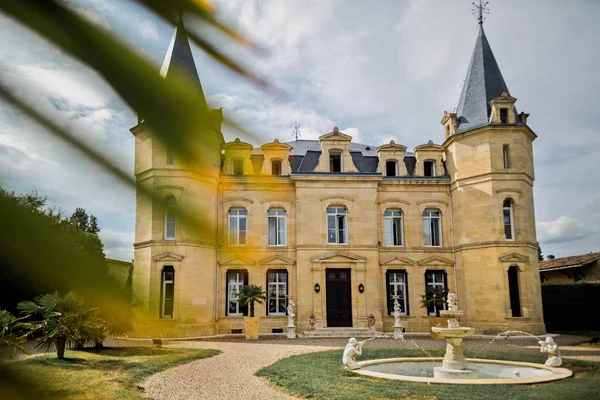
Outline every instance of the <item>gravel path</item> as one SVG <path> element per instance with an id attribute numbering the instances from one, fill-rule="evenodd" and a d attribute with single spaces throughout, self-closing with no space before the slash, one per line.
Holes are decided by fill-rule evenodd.
<path id="1" fill-rule="evenodd" d="M 245 398 L 252 399 L 297 399 L 271 387 L 266 381 L 253 375 L 260 369 L 273 363 L 278 360 L 292 355 L 330 349 L 332 347 L 322 347 L 282 344 L 214 342 L 201 341 L 195 342 L 170 342 L 164 347 L 209 348 L 221 350 L 222 354 L 206 359 L 199 360 L 167 370 L 161 373 L 151 376 L 143 385 L 147 395 L 155 399 L 229 399 L 236 400 Z"/>

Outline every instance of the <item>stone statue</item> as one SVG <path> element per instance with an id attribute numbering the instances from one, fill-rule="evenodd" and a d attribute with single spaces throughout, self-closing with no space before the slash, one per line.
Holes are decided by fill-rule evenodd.
<path id="1" fill-rule="evenodd" d="M 449 293 L 447 298 L 448 310 L 453 311 L 457 311 L 458 309 L 458 302 L 457 297 L 455 293 Z"/>
<path id="2" fill-rule="evenodd" d="M 562 364 L 562 360 L 560 356 L 559 348 L 552 337 L 546 337 L 545 341 L 541 341 L 537 342 L 542 346 L 540 350 L 543 354 L 544 352 L 548 353 L 548 358 L 545 363 L 546 366 L 551 367 L 558 367 Z"/>
<path id="3" fill-rule="evenodd" d="M 392 314 L 394 316 L 393 337 L 395 339 L 403 339 L 403 333 L 404 329 L 400 321 L 401 306 L 398 300 L 399 296 L 395 295 L 397 296 L 393 296 L 394 302 L 394 306 L 393 308 L 394 310 Z"/>
<path id="4" fill-rule="evenodd" d="M 288 317 L 288 327 L 295 327 L 294 320 L 295 315 L 294 310 L 295 305 L 291 298 L 288 301 L 287 311 Z"/>
<path id="5" fill-rule="evenodd" d="M 316 318 L 314 314 L 315 313 L 311 313 L 309 317 L 310 330 L 315 330 Z"/>
<path id="6" fill-rule="evenodd" d="M 343 357 L 343 363 L 349 370 L 355 369 L 359 369 L 360 365 L 355 361 L 355 355 L 362 355 L 362 346 L 364 342 L 359 342 L 354 338 L 350 338 L 349 341 L 344 350 Z"/>
<path id="7" fill-rule="evenodd" d="M 369 329 L 372 331 L 375 331 L 375 327 L 376 321 L 375 317 L 372 313 L 368 316 L 367 320 Z"/>

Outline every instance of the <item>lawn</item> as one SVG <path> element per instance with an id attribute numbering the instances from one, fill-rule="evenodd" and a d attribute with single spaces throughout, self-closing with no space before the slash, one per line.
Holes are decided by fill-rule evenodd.
<path id="1" fill-rule="evenodd" d="M 218 350 L 157 348 L 141 347 L 123 347 L 81 351 L 67 351 L 65 360 L 58 360 L 55 354 L 47 354 L 9 363 L 0 367 L 0 398 L 5 399 L 25 398 L 64 399 L 144 399 L 143 391 L 137 387 L 148 376 L 190 361 L 209 357 L 219 354 Z"/>
<path id="2" fill-rule="evenodd" d="M 447 385 L 385 380 L 362 376 L 346 370 L 342 364 L 342 350 L 328 351 L 298 355 L 283 359 L 259 371 L 257 375 L 266 378 L 289 393 L 303 397 L 317 399 L 340 400 L 433 399 L 445 400 L 484 399 L 537 399 L 541 400 L 558 399 L 597 399 L 600 392 L 600 363 L 566 360 L 562 367 L 574 370 L 574 377 L 555 382 L 531 385 Z M 422 357 L 423 353 L 419 350 L 405 349 L 365 349 L 359 360 L 399 357 Z M 478 354 L 477 358 L 487 358 L 544 363 L 545 357 L 540 355 L 486 352 Z M 431 352 L 433 356 L 443 356 L 443 350 Z"/>

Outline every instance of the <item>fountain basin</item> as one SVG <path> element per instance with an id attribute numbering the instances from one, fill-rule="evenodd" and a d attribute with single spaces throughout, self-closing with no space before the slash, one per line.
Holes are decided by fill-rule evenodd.
<path id="1" fill-rule="evenodd" d="M 452 338 L 460 338 L 464 337 L 469 336 L 475 333 L 475 329 L 468 327 L 444 328 L 446 327 L 432 327 L 431 330 L 441 336 L 445 338 L 447 337 Z"/>
<path id="2" fill-rule="evenodd" d="M 377 378 L 430 383 L 473 384 L 527 384 L 552 381 L 566 378 L 572 376 L 572 371 L 564 368 L 553 368 L 540 364 L 499 360 L 467 359 L 469 369 L 476 371 L 478 377 L 469 379 L 455 378 L 448 379 L 440 378 L 434 378 L 434 368 L 441 366 L 442 358 L 391 358 L 363 361 L 359 362 L 360 368 L 352 371 L 356 373 Z"/>

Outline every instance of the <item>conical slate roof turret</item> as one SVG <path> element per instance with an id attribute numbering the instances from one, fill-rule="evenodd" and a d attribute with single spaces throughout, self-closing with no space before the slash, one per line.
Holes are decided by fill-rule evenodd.
<path id="1" fill-rule="evenodd" d="M 456 113 L 457 119 L 457 134 L 483 126 L 488 124 L 491 110 L 490 101 L 499 96 L 504 92 L 510 95 L 509 91 L 503 78 L 483 29 L 483 25 L 480 22 L 474 48 L 457 107 Z"/>
<path id="2" fill-rule="evenodd" d="M 196 86 L 200 91 L 204 100 L 205 98 L 202 87 L 195 64 L 183 20 L 183 15 L 180 13 L 178 23 L 171 40 L 161 68 L 160 73 L 165 79 L 169 79 L 175 70 L 189 79 L 190 83 Z"/>

